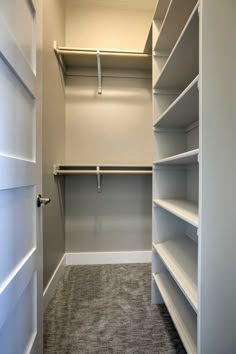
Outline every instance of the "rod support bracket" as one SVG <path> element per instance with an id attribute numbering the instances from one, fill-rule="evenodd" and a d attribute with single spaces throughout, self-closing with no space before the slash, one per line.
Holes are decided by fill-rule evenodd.
<path id="1" fill-rule="evenodd" d="M 98 93 L 99 95 L 102 94 L 102 82 L 101 67 L 101 61 L 100 52 L 101 51 L 97 50 L 97 64 L 98 80 Z"/>
<path id="2" fill-rule="evenodd" d="M 101 184 L 102 177 L 100 172 L 100 168 L 98 165 L 96 168 L 97 173 L 96 178 L 97 176 L 97 192 L 100 193 L 101 193 L 102 189 Z"/>

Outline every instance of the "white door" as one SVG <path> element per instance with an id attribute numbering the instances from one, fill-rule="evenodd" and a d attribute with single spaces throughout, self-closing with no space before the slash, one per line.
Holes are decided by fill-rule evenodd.
<path id="1" fill-rule="evenodd" d="M 41 0 L 0 0 L 0 354 L 42 353 L 42 250 L 41 227 L 41 209 L 36 207 L 36 196 L 41 190 L 41 77 L 40 61 L 41 51 Z"/>

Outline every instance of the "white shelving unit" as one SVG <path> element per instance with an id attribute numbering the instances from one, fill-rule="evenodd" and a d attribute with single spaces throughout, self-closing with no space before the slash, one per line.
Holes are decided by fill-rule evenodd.
<path id="1" fill-rule="evenodd" d="M 153 275 L 155 281 L 152 284 L 152 303 L 160 303 L 164 301 L 188 353 L 197 354 L 198 299 L 198 263 L 199 189 L 199 142 L 199 19 L 198 1 L 176 1 L 172 0 L 169 4 L 162 22 L 153 22 L 153 112 L 154 146 L 153 189 Z"/>
<path id="2" fill-rule="evenodd" d="M 158 274 L 153 274 L 153 276 L 155 283 L 159 290 L 170 314 L 182 341 L 186 349 L 189 354 L 197 354 L 197 318 L 196 314 L 176 284 L 171 276 L 167 273 L 160 273 Z"/>

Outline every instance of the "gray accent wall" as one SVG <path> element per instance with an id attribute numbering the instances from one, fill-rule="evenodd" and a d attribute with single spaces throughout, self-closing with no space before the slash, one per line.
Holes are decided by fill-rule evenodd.
<path id="1" fill-rule="evenodd" d="M 102 193 L 97 192 L 96 176 L 70 176 L 66 177 L 66 252 L 98 252 L 121 251 L 130 251 L 151 250 L 151 198 L 152 192 L 151 179 L 151 175 L 134 176 L 120 175 L 104 175 L 102 179 Z"/>
<path id="2" fill-rule="evenodd" d="M 61 0 L 44 0 L 43 5 L 44 26 L 43 29 L 43 125 L 43 195 L 52 199 L 51 203 L 43 209 L 43 262 L 44 288 L 45 288 L 54 272 L 65 251 L 65 222 L 64 199 L 64 182 L 63 178 L 57 180 L 53 175 L 53 164 L 64 160 L 65 144 L 65 111 L 64 84 L 53 50 L 53 42 L 55 39 L 63 46 L 65 38 L 65 19 L 64 2 Z"/>

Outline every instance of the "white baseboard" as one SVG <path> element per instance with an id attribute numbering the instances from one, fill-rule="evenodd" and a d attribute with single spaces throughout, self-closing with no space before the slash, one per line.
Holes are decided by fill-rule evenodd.
<path id="1" fill-rule="evenodd" d="M 66 253 L 66 265 L 85 265 L 106 264 L 119 264 L 142 263 L 151 263 L 151 259 L 152 251 L 129 251 L 127 252 L 94 252 L 88 253 L 84 252 L 78 253 Z"/>
<path id="2" fill-rule="evenodd" d="M 59 263 L 52 276 L 45 289 L 43 293 L 43 305 L 44 311 L 45 311 L 52 297 L 54 296 L 55 290 L 59 280 L 60 280 L 64 273 L 64 269 L 66 264 L 66 254 L 64 254 Z"/>

